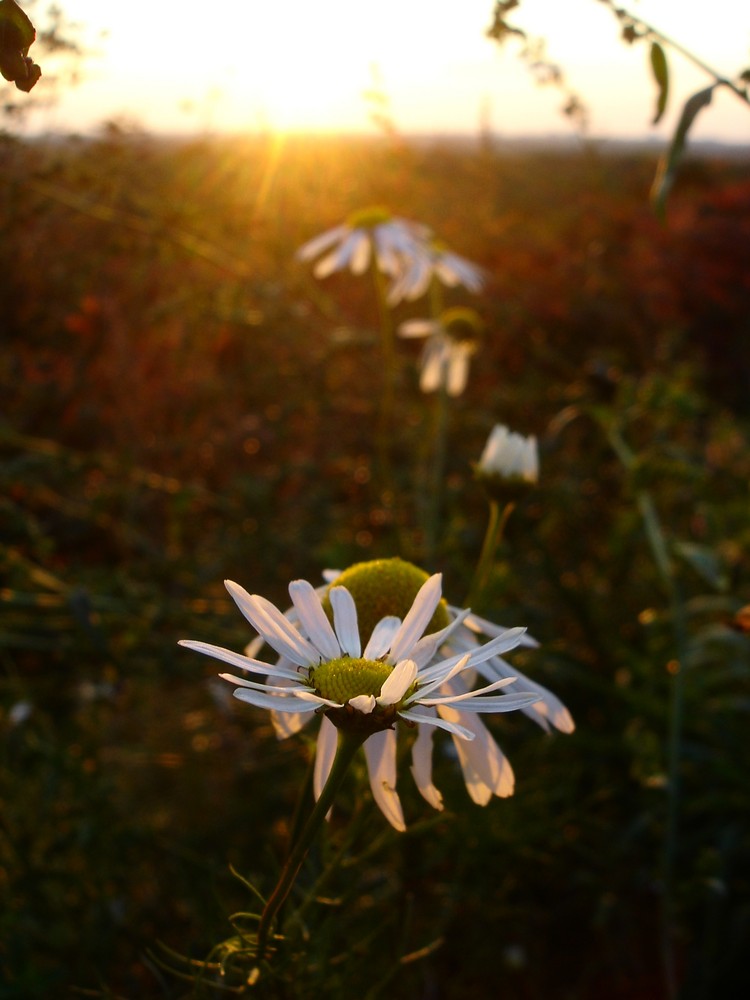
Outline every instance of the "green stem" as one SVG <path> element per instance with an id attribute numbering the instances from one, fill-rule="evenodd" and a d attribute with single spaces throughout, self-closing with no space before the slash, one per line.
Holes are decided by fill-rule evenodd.
<path id="1" fill-rule="evenodd" d="M 337 752 L 329 776 L 311 813 L 283 868 L 277 884 L 264 909 L 259 923 L 257 939 L 257 961 L 264 959 L 267 948 L 269 935 L 278 912 L 287 897 L 316 835 L 333 803 L 355 754 L 366 738 L 360 734 L 340 732 Z"/>
<path id="2" fill-rule="evenodd" d="M 614 4 L 612 0 L 603 0 L 614 10 L 621 10 L 620 18 L 624 14 L 631 23 L 653 40 L 663 44 L 679 54 L 716 81 L 717 84 L 727 87 L 746 104 L 750 104 L 750 97 L 746 89 L 741 88 L 718 72 L 689 50 L 684 47 L 669 36 L 656 29 L 647 22 Z"/>
<path id="3" fill-rule="evenodd" d="M 371 257 L 371 271 L 375 288 L 378 309 L 383 369 L 382 374 L 382 388 L 377 427 L 377 445 L 380 468 L 381 482 L 384 494 L 393 493 L 392 472 L 390 458 L 390 434 L 393 422 L 395 391 L 395 367 L 396 361 L 393 320 L 387 301 L 386 280 L 377 265 L 374 246 Z"/>
<path id="4" fill-rule="evenodd" d="M 448 414 L 448 398 L 445 385 L 441 384 L 436 395 L 434 418 L 433 441 L 431 473 L 429 480 L 426 508 L 425 541 L 425 562 L 428 569 L 433 567 L 440 523 L 445 469 Z"/>
<path id="5" fill-rule="evenodd" d="M 666 537 L 651 495 L 646 489 L 636 490 L 636 501 L 643 521 L 647 539 L 669 601 L 675 654 L 677 666 L 671 688 L 666 746 L 667 782 L 667 811 L 663 851 L 663 887 L 662 957 L 668 997 L 672 1000 L 677 996 L 677 991 L 673 939 L 674 900 L 674 877 L 679 829 L 680 783 L 680 769 L 682 734 L 684 722 L 685 674 L 688 637 L 685 604 L 677 580 Z M 616 428 L 609 428 L 609 439 L 615 451 L 626 469 L 632 471 L 635 464 L 635 456 Z"/>
<path id="6" fill-rule="evenodd" d="M 464 606 L 476 608 L 481 605 L 481 598 L 489 577 L 494 561 L 497 548 L 502 538 L 506 524 L 515 506 L 513 502 L 509 502 L 501 509 L 497 500 L 491 499 L 489 503 L 490 507 L 489 519 L 481 552 L 470 588 Z"/>

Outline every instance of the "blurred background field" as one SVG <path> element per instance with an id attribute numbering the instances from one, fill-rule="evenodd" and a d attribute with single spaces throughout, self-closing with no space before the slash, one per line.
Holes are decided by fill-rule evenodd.
<path id="1" fill-rule="evenodd" d="M 470 469 L 496 420 L 540 439 L 542 481 L 512 516 L 484 613 L 505 625 L 526 624 L 543 645 L 523 666 L 563 698 L 579 725 L 573 737 L 546 736 L 521 717 L 492 727 L 517 772 L 516 797 L 474 807 L 449 754 L 435 765 L 448 809 L 436 815 L 418 798 L 405 765 L 399 782 L 410 830 L 398 836 L 353 783 L 324 851 L 345 844 L 353 861 L 320 897 L 310 966 L 299 972 L 298 996 L 326 995 L 461 998 L 626 1000 L 664 997 L 661 951 L 668 717 L 676 671 L 682 670 L 685 696 L 678 835 L 670 897 L 682 997 L 739 1000 L 750 986 L 750 803 L 748 733 L 750 658 L 749 605 L 750 165 L 746 156 L 693 158 L 685 164 L 662 226 L 647 206 L 654 160 L 638 150 L 544 149 L 389 139 L 205 139 L 170 143 L 115 122 L 92 138 L 45 143 L 1 138 L 0 360 L 0 998 L 182 997 L 191 989 L 158 966 L 157 942 L 198 959 L 227 932 L 226 914 L 250 906 L 248 892 L 229 867 L 270 891 L 312 750 L 303 738 L 277 743 L 266 714 L 228 699 L 212 665 L 177 647 L 179 638 L 198 638 L 240 650 L 252 635 L 222 588 L 226 577 L 285 606 L 288 580 L 394 553 L 420 562 L 432 401 L 418 392 L 417 346 L 399 343 L 395 503 L 384 504 L 373 475 L 372 431 L 380 382 L 376 320 L 368 284 L 344 273 L 318 284 L 293 256 L 300 243 L 373 202 L 432 227 L 453 249 L 487 269 L 488 289 L 471 301 L 488 326 L 464 395 L 451 406 L 443 520 L 435 561 L 450 601 L 462 602 L 485 529 L 485 502 Z M 669 599 L 651 557 L 637 501 L 647 490 L 669 535 L 689 637 L 685 662 L 676 664 Z M 636 455 L 626 469 L 611 446 L 615 429 Z M 425 314 L 414 302 L 398 307 L 398 320 Z"/>

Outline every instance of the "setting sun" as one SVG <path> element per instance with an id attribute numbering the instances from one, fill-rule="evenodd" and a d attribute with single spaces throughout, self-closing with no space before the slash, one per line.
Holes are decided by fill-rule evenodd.
<path id="1" fill-rule="evenodd" d="M 56 107 L 38 127 L 90 129 L 105 120 L 124 116 L 158 131 L 368 132 L 373 128 L 365 95 L 377 81 L 397 129 L 409 133 L 473 133 L 481 124 L 505 135 L 541 135 L 571 131 L 560 113 L 562 95 L 553 88 L 537 86 L 519 56 L 520 44 L 512 39 L 502 48 L 486 37 L 494 0 L 408 0 L 382 0 L 376 5 L 339 0 L 261 4 L 240 0 L 213 0 L 209 15 L 186 14 L 185 4 L 162 0 L 157 4 L 141 0 L 115 6 L 92 0 L 65 0 L 66 17 L 82 25 L 89 49 L 79 86 L 62 95 Z M 572 88 L 590 105 L 591 134 L 605 136 L 669 135 L 684 100 L 706 83 L 706 76 L 675 54 L 670 60 L 673 96 L 662 126 L 650 128 L 654 89 L 645 45 L 623 45 L 613 12 L 593 0 L 523 0 L 511 19 L 532 38 L 546 38 L 548 57 L 562 66 Z M 683 5 L 675 0 L 641 0 L 632 9 L 729 77 L 747 65 L 750 23 L 742 23 L 733 0 L 715 0 L 710 19 L 686 18 Z M 740 142 L 750 140 L 750 114 L 732 94 L 721 92 L 693 134 Z"/>

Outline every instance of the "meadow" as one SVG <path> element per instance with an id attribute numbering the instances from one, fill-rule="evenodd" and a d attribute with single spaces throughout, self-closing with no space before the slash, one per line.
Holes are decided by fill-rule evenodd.
<path id="1" fill-rule="evenodd" d="M 470 801 L 454 759 L 446 752 L 435 763 L 447 809 L 437 814 L 419 798 L 404 764 L 399 784 L 409 829 L 393 832 L 372 802 L 360 765 L 303 876 L 312 894 L 286 974 L 270 986 L 227 985 L 246 995 L 591 1000 L 740 1000 L 750 988 L 750 805 L 748 725 L 750 706 L 750 450 L 750 164 L 745 156 L 688 158 L 660 223 L 648 205 L 653 155 L 586 144 L 567 151 L 382 139 L 202 139 L 167 142 L 114 122 L 93 139 L 35 143 L 0 137 L 0 524 L 0 998 L 182 998 L 226 995 L 207 982 L 190 983 L 191 966 L 230 932 L 228 916 L 251 905 L 246 880 L 268 893 L 284 856 L 314 747 L 308 735 L 278 742 L 266 712 L 235 702 L 216 678 L 219 666 L 176 645 L 187 637 L 241 650 L 253 635 L 222 587 L 227 577 L 285 607 L 289 580 L 321 581 L 322 570 L 395 554 L 444 574 L 444 591 L 461 604 L 483 541 L 487 503 L 471 469 L 496 421 L 539 439 L 542 476 L 513 512 L 479 612 L 504 625 L 526 625 L 542 645 L 516 662 L 563 699 L 577 722 L 573 735 L 547 735 L 514 712 L 490 724 L 517 773 L 516 795 L 479 808 Z M 486 324 L 464 394 L 449 401 L 440 527 L 431 546 L 424 531 L 436 398 L 419 392 L 418 344 L 398 342 L 390 493 L 378 484 L 373 438 L 381 380 L 377 319 L 368 282 L 344 272 L 316 282 L 296 248 L 357 209 L 374 204 L 424 224 L 489 275 L 481 295 L 448 289 L 446 303 L 476 308 Z M 397 322 L 425 315 L 419 301 L 396 306 Z M 315 880 L 335 854 L 342 863 L 324 885 Z"/>

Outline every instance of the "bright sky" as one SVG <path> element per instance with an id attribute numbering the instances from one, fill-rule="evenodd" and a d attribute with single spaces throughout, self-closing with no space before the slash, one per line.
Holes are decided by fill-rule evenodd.
<path id="1" fill-rule="evenodd" d="M 36 128 L 87 131 L 109 118 L 127 116 L 153 131 L 372 131 L 363 92 L 372 86 L 373 66 L 390 101 L 390 115 L 401 132 L 477 132 L 483 115 L 496 135 L 569 134 L 570 128 L 559 111 L 563 98 L 552 88 L 536 87 L 518 56 L 519 44 L 511 40 L 502 48 L 484 36 L 491 19 L 493 0 L 202 0 L 59 0 L 69 19 L 85 24 L 85 36 L 98 52 L 85 62 L 82 82 L 32 124 Z M 628 47 L 619 41 L 618 26 L 610 11 L 596 0 L 523 0 L 511 20 L 532 35 L 547 37 L 549 55 L 563 65 L 571 84 L 590 104 L 592 136 L 663 137 L 671 133 L 683 102 L 709 80 L 676 55 L 670 57 L 674 89 L 665 122 L 655 129 L 650 126 L 655 97 L 644 44 Z M 732 75 L 750 64 L 750 5 L 728 0 L 622 0 L 624 4 L 723 73 Z M 750 108 L 728 92 L 716 95 L 713 106 L 702 113 L 691 135 L 750 144 Z"/>

